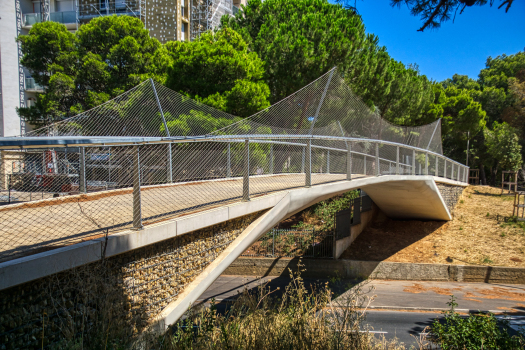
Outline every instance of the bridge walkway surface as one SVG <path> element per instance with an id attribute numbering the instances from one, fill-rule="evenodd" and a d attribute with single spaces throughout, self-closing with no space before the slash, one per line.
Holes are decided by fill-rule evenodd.
<path id="1" fill-rule="evenodd" d="M 133 221 L 133 195 L 131 187 L 123 189 L 97 192 L 13 204 L 0 207 L 0 220 L 3 224 L 0 237 L 0 257 L 4 256 L 5 261 L 14 255 L 20 255 L 26 252 L 33 254 L 43 250 L 48 250 L 84 241 L 105 235 L 107 228 L 109 235 L 131 228 Z M 238 178 L 147 186 L 141 187 L 143 223 L 147 225 L 237 202 L 242 199 L 243 178 Z M 305 174 L 276 174 L 250 177 L 250 191 L 253 198 L 285 189 L 304 187 Z M 333 182 L 345 179 L 346 174 L 312 174 L 312 184 Z M 354 179 L 362 178 L 366 176 L 355 174 Z"/>

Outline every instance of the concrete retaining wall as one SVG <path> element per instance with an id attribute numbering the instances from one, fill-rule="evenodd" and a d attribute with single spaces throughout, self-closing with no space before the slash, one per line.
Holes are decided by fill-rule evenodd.
<path id="1" fill-rule="evenodd" d="M 525 283 L 525 268 L 456 265 L 436 264 L 362 261 L 323 259 L 301 259 L 302 269 L 306 270 L 302 273 L 302 277 L 325 278 L 333 277 L 348 278 L 365 278 L 399 280 L 476 282 L 519 284 Z M 281 276 L 289 276 L 289 269 L 297 271 L 299 262 L 298 258 L 291 259 L 283 258 L 274 259 L 270 258 L 237 258 L 226 270 L 223 274 L 230 275 Z"/>
<path id="2" fill-rule="evenodd" d="M 350 236 L 340 239 L 335 242 L 335 258 L 338 259 L 343 253 L 368 225 L 377 214 L 378 210 L 377 206 L 374 204 L 372 204 L 372 210 L 365 212 L 361 213 L 361 223 L 350 227 Z"/>

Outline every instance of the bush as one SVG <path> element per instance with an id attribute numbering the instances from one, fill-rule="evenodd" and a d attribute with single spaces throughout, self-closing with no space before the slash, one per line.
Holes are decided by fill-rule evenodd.
<path id="1" fill-rule="evenodd" d="M 451 301 L 447 304 L 451 307 L 449 311 L 444 312 L 444 323 L 436 319 L 431 327 L 430 333 L 433 340 L 436 343 L 444 350 L 468 350 L 496 349 L 515 350 L 522 349 L 525 344 L 525 339 L 521 333 L 517 336 L 510 336 L 507 331 L 508 321 L 504 320 L 499 321 L 503 327 L 503 329 L 498 325 L 498 321 L 492 313 L 484 314 L 471 314 L 467 317 L 460 316 L 454 309 L 458 306 L 453 295 Z"/>

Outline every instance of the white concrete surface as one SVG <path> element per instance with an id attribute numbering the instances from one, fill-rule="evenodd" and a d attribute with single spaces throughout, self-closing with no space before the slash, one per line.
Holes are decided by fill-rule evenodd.
<path id="1" fill-rule="evenodd" d="M 20 135 L 20 121 L 15 108 L 20 106 L 18 80 L 19 82 L 18 50 L 16 40 L 17 34 L 15 0 L 2 0 L 0 3 L 0 65 L 1 93 L 0 97 L 2 101 L 2 110 L 0 114 L 0 136 L 13 136 Z"/>

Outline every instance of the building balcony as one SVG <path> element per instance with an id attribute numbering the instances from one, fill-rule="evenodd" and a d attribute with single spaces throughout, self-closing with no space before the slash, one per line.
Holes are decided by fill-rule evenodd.
<path id="1" fill-rule="evenodd" d="M 61 12 L 50 12 L 50 21 L 52 21 L 60 23 L 65 24 L 68 29 L 76 29 L 77 18 L 76 11 L 65 11 Z M 23 29 L 30 29 L 36 23 L 42 22 L 42 13 L 29 13 L 23 15 Z"/>
<path id="2" fill-rule="evenodd" d="M 141 17 L 141 8 L 138 0 L 109 0 L 94 4 L 79 4 L 79 19 L 84 21 L 88 21 L 93 18 L 101 16 L 112 15 L 125 15 L 137 17 Z"/>
<path id="3" fill-rule="evenodd" d="M 25 91 L 32 92 L 44 92 L 43 87 L 36 83 L 35 82 L 34 78 L 30 77 L 26 77 L 25 80 Z"/>

